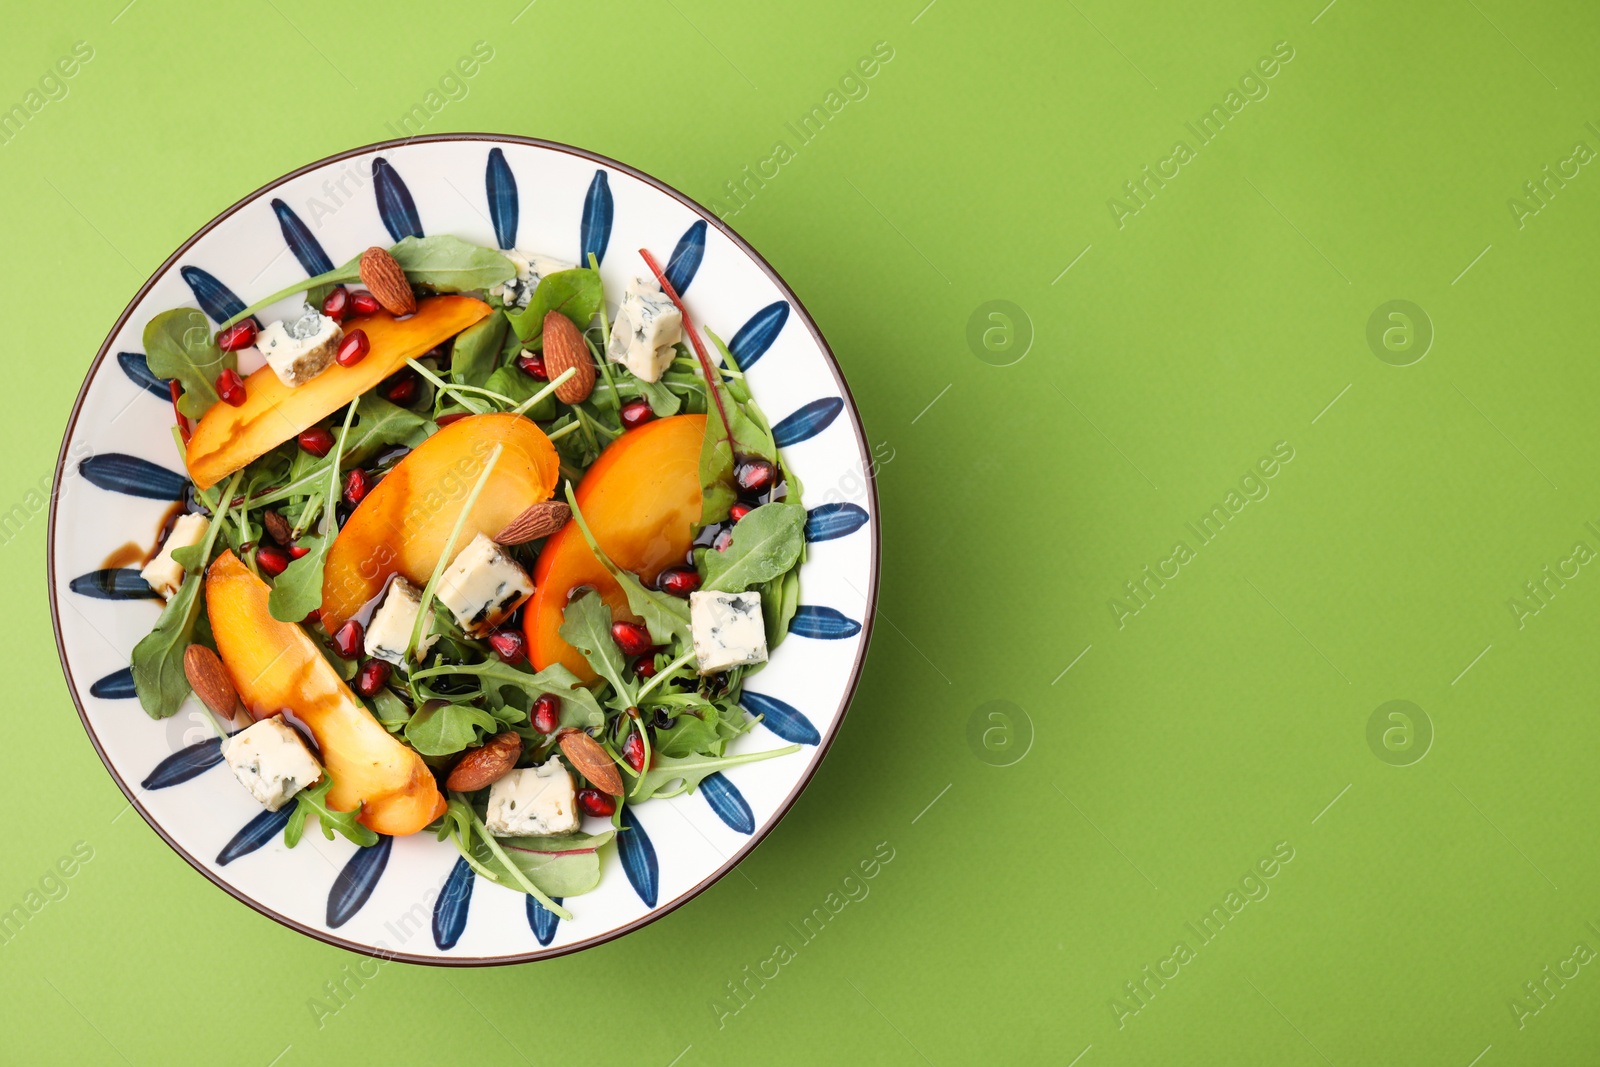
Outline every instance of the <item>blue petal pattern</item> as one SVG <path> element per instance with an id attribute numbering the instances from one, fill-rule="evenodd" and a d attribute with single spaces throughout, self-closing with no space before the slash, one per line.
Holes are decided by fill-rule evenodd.
<path id="1" fill-rule="evenodd" d="M 707 223 L 703 219 L 695 222 L 683 235 L 677 244 L 664 272 L 673 289 L 681 296 L 687 291 L 699 268 L 704 254 Z"/>
<path id="2" fill-rule="evenodd" d="M 839 538 L 854 532 L 868 521 L 868 513 L 857 504 L 835 502 L 821 505 L 809 511 L 805 527 L 805 536 L 808 541 L 815 542 Z"/>
<path id="3" fill-rule="evenodd" d="M 852 637 L 861 631 L 861 624 L 830 607 L 799 605 L 790 623 L 789 631 L 800 636 L 822 639 L 842 639 Z"/>
<path id="4" fill-rule="evenodd" d="M 72 592 L 96 599 L 113 600 L 146 599 L 161 599 L 140 575 L 139 571 L 128 568 L 99 569 L 71 579 L 68 585 Z"/>
<path id="5" fill-rule="evenodd" d="M 140 353 L 123 352 L 118 354 L 117 359 L 126 376 L 138 386 L 164 400 L 170 399 L 170 392 L 166 380 L 157 377 L 150 370 L 145 355 Z"/>
<path id="6" fill-rule="evenodd" d="M 501 249 L 511 249 L 515 245 L 519 222 L 519 196 L 515 179 L 502 151 L 498 146 L 489 152 L 485 178 L 487 199 L 497 241 Z"/>
<path id="7" fill-rule="evenodd" d="M 541 946 L 547 947 L 553 940 L 559 923 L 559 917 L 547 909 L 533 896 L 525 896 L 526 904 L 526 912 L 529 924 Z M 552 902 L 559 904 L 563 902 L 562 897 L 552 897 Z"/>
<path id="8" fill-rule="evenodd" d="M 637 811 L 629 807 L 623 820 L 627 825 L 617 834 L 618 850 L 627 877 L 644 903 L 651 908 L 656 907 L 659 885 L 659 868 L 653 845 L 638 819 Z"/>
<path id="9" fill-rule="evenodd" d="M 423 237 L 424 234 L 415 203 L 406 185 L 395 169 L 382 157 L 376 157 L 372 164 L 372 173 L 378 210 L 386 228 L 396 243 L 407 236 Z"/>
<path id="10" fill-rule="evenodd" d="M 740 697 L 740 704 L 752 714 L 761 716 L 762 723 L 772 732 L 789 743 L 797 744 L 816 745 L 820 743 L 820 733 L 807 716 L 786 702 L 770 696 L 744 689 Z"/>
<path id="11" fill-rule="evenodd" d="M 763 308 L 752 316 L 735 334 L 729 344 L 729 349 L 741 369 L 746 371 L 761 358 L 776 339 L 786 322 L 789 314 L 789 304 L 780 300 Z"/>
<path id="12" fill-rule="evenodd" d="M 212 737 L 195 744 L 190 745 L 167 757 L 158 764 L 141 784 L 142 789 L 153 790 L 174 786 L 188 781 L 222 762 L 223 758 L 220 738 Z"/>
<path id="13" fill-rule="evenodd" d="M 440 950 L 449 950 L 457 944 L 465 928 L 476 875 L 463 857 L 458 859 L 446 882 L 435 906 L 432 925 L 432 930 L 435 943 Z"/>
<path id="14" fill-rule="evenodd" d="M 724 823 L 737 832 L 748 835 L 753 833 L 755 825 L 752 809 L 737 788 L 719 771 L 702 780 L 700 790 L 713 810 Z"/>
<path id="15" fill-rule="evenodd" d="M 250 820 L 223 848 L 216 858 L 217 865 L 226 865 L 236 859 L 254 852 L 279 836 L 295 809 L 295 805 L 290 804 L 276 811 L 262 811 Z"/>
<path id="16" fill-rule="evenodd" d="M 330 891 L 326 912 L 326 925 L 332 929 L 343 925 L 363 907 L 376 887 L 388 863 L 393 841 L 393 837 L 381 835 L 375 845 L 359 848 L 336 878 Z"/>
<path id="17" fill-rule="evenodd" d="M 278 219 L 284 239 L 307 274 L 313 276 L 330 272 L 334 269 L 334 265 L 316 238 L 290 207 L 282 199 L 274 198 L 271 205 Z"/>
<path id="18" fill-rule="evenodd" d="M 613 217 L 613 201 L 606 172 L 598 168 L 586 195 L 580 230 L 581 247 L 579 261 L 580 265 L 587 265 L 589 255 L 593 253 L 597 263 L 602 262 L 610 239 Z"/>
<path id="19" fill-rule="evenodd" d="M 206 271 L 192 266 L 183 266 L 179 273 L 188 284 L 205 314 L 213 320 L 220 323 L 244 310 L 247 305 L 225 285 Z"/>
<path id="20" fill-rule="evenodd" d="M 132 496 L 165 501 L 175 501 L 182 498 L 187 482 L 181 475 L 142 458 L 119 453 L 90 456 L 79 464 L 79 471 L 86 480 L 100 488 Z"/>
<path id="21" fill-rule="evenodd" d="M 124 699 L 136 697 L 131 666 L 112 673 L 94 682 L 90 688 L 91 696 L 103 699 Z"/>
<path id="22" fill-rule="evenodd" d="M 778 422 L 772 429 L 774 441 L 781 447 L 786 447 L 809 439 L 828 427 L 845 407 L 842 397 L 828 397 L 808 403 Z"/>

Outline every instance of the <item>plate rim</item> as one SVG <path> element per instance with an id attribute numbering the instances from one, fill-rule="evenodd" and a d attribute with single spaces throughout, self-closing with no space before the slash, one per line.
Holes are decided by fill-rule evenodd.
<path id="1" fill-rule="evenodd" d="M 500 956 L 431 956 L 374 948 L 313 927 L 282 914 L 219 877 L 176 841 L 146 809 L 111 762 L 88 716 L 64 645 L 56 582 L 56 527 L 59 492 L 71 442 L 88 391 L 123 327 L 151 290 L 199 240 L 241 209 L 261 201 L 264 194 L 309 172 L 356 156 L 423 143 L 475 142 L 529 146 L 568 154 L 624 173 L 675 199 L 723 234 L 758 266 L 794 307 L 820 351 L 850 413 L 873 519 L 880 516 L 876 476 L 862 416 L 831 348 L 800 298 L 769 262 L 728 224 L 695 200 L 655 176 L 605 155 L 561 142 L 517 135 L 476 132 L 454 132 L 384 140 L 353 148 L 312 161 L 274 179 L 235 201 L 199 228 L 156 268 L 119 314 L 86 372 L 68 418 L 54 469 L 46 537 L 46 580 L 53 634 L 63 674 L 81 723 L 106 770 L 143 821 L 180 857 L 213 884 L 250 909 L 290 929 L 331 946 L 379 959 L 442 967 L 503 966 L 555 958 L 602 945 L 659 920 L 695 898 L 731 872 L 778 826 L 811 782 L 840 731 L 862 677 L 874 627 L 881 570 L 880 520 L 871 522 L 871 571 L 862 620 L 862 637 L 837 714 L 819 742 L 807 768 L 764 825 L 727 860 L 675 900 L 602 934 L 558 947 Z"/>

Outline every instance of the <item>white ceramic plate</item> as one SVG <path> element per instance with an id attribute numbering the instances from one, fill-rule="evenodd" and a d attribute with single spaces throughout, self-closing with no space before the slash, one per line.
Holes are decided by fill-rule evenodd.
<path id="1" fill-rule="evenodd" d="M 91 367 L 66 428 L 51 508 L 48 565 L 52 612 L 65 675 L 90 739 L 134 808 L 198 871 L 251 907 L 304 934 L 360 952 L 424 963 L 480 965 L 555 956 L 611 939 L 673 910 L 731 870 L 794 804 L 839 728 L 866 654 L 876 596 L 878 540 L 872 457 L 843 377 L 805 308 L 766 262 L 714 216 L 670 187 L 617 162 L 560 144 L 501 136 L 453 135 L 380 144 L 343 153 L 290 174 L 247 196 L 206 225 L 161 266 L 121 315 Z M 194 305 L 218 322 L 249 301 L 410 233 L 453 234 L 481 244 L 541 252 L 573 262 L 596 252 L 609 294 L 646 269 L 636 250 L 646 248 L 665 263 L 696 319 L 730 341 L 803 489 L 810 516 L 799 613 L 769 666 L 750 680 L 744 706 L 764 720 L 730 748 L 737 753 L 801 742 L 796 754 L 732 769 L 691 795 L 642 804 L 607 855 L 600 888 L 567 903 L 573 919 L 560 921 L 523 895 L 476 877 L 449 844 L 424 833 L 363 849 L 310 831 L 293 851 L 281 844 L 282 817 L 263 812 L 220 763 L 219 749 L 193 703 L 168 721 L 152 721 L 133 697 L 128 657 L 160 612 L 134 568 L 111 565 L 125 544 L 149 545 L 182 484 L 165 384 L 152 377 L 142 355 L 141 334 L 150 317 L 173 306 Z"/>

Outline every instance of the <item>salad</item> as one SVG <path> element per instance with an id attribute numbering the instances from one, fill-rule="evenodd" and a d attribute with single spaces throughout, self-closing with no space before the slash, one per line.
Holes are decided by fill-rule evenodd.
<path id="1" fill-rule="evenodd" d="M 282 839 L 293 848 L 310 823 L 366 847 L 384 836 L 430 832 L 451 841 L 475 872 L 569 918 L 562 902 L 598 885 L 603 852 L 627 823 L 627 806 L 692 791 L 712 772 L 797 751 L 799 745 L 730 755 L 728 743 L 752 727 L 739 703 L 743 679 L 762 668 L 794 616 L 805 543 L 800 488 L 728 347 L 692 316 L 649 251 L 611 313 L 596 261 L 575 265 L 521 250 L 498 251 L 444 235 L 405 238 L 241 310 L 214 332 L 200 310 L 184 306 L 154 316 L 143 333 L 151 372 L 170 381 L 175 440 L 191 484 L 142 575 L 166 606 L 131 658 L 140 705 L 156 720 L 174 715 L 193 693 L 207 709 L 234 777 L 269 811 L 288 811 Z M 295 308 L 267 322 L 263 308 Z"/>

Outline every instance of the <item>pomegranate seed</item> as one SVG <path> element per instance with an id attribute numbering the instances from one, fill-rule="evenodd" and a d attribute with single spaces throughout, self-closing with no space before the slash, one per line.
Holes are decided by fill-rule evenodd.
<path id="1" fill-rule="evenodd" d="M 232 406 L 238 407 L 244 404 L 246 400 L 246 391 L 243 381 L 235 369 L 227 368 L 216 378 L 215 387 L 221 399 Z"/>
<path id="2" fill-rule="evenodd" d="M 660 572 L 656 581 L 657 589 L 674 596 L 687 597 L 699 587 L 701 579 L 698 571 L 687 568 L 673 567 Z"/>
<path id="3" fill-rule="evenodd" d="M 391 665 L 386 661 L 375 659 L 369 659 L 362 666 L 356 678 L 356 687 L 361 696 L 374 697 L 383 687 L 391 674 Z"/>
<path id="4" fill-rule="evenodd" d="M 627 763 L 637 772 L 642 771 L 644 763 L 644 745 L 641 735 L 636 732 L 630 734 L 623 746 L 623 756 Z"/>
<path id="5" fill-rule="evenodd" d="M 364 627 L 358 620 L 350 620 L 331 636 L 334 650 L 342 658 L 353 659 L 361 652 L 364 636 Z"/>
<path id="6" fill-rule="evenodd" d="M 646 679 L 653 677 L 658 671 L 653 656 L 646 656 L 637 660 L 634 665 L 634 672 L 637 678 Z"/>
<path id="7" fill-rule="evenodd" d="M 351 367 L 362 361 L 367 355 L 370 349 L 370 343 L 363 329 L 356 328 L 346 334 L 337 352 L 335 359 L 340 366 Z"/>
<path id="8" fill-rule="evenodd" d="M 319 426 L 308 429 L 300 433 L 297 438 L 300 448 L 316 457 L 325 457 L 331 450 L 334 444 L 334 436 L 328 428 Z"/>
<path id="9" fill-rule="evenodd" d="M 746 493 L 759 493 L 771 488 L 776 483 L 777 473 L 775 466 L 770 462 L 757 457 L 750 457 L 742 460 L 735 466 L 734 477 L 739 488 Z"/>
<path id="10" fill-rule="evenodd" d="M 322 306 L 322 313 L 336 321 L 342 322 L 350 310 L 350 299 L 348 291 L 341 286 L 333 289 L 324 300 Z"/>
<path id="11" fill-rule="evenodd" d="M 537 380 L 547 381 L 549 377 L 542 356 L 530 353 L 518 357 L 517 364 L 523 371 Z"/>
<path id="12" fill-rule="evenodd" d="M 354 468 L 348 473 L 343 490 L 343 496 L 346 501 L 353 505 L 359 504 L 365 497 L 371 489 L 371 480 L 365 471 L 360 468 Z"/>
<path id="13" fill-rule="evenodd" d="M 441 429 L 458 421 L 466 417 L 470 413 L 464 412 L 459 412 L 439 416 L 436 420 L 436 423 Z"/>
<path id="14" fill-rule="evenodd" d="M 624 429 L 635 429 L 654 419 L 654 413 L 648 402 L 642 399 L 635 399 L 624 404 L 620 410 L 620 419 Z"/>
<path id="15" fill-rule="evenodd" d="M 593 817 L 604 818 L 612 816 L 616 809 L 615 801 L 607 795 L 593 788 L 584 788 L 577 793 L 577 802 L 584 813 Z"/>
<path id="16" fill-rule="evenodd" d="M 488 639 L 495 652 L 503 662 L 510 664 L 521 663 L 526 657 L 526 644 L 524 636 L 520 631 L 507 629 L 493 634 Z"/>
<path id="17" fill-rule="evenodd" d="M 532 706 L 532 722 L 535 729 L 544 734 L 554 733 L 559 726 L 561 702 L 559 697 L 546 693 L 538 697 Z"/>
<path id="18" fill-rule="evenodd" d="M 612 624 L 611 633 L 615 642 L 626 655 L 633 656 L 641 655 L 653 647 L 647 628 L 639 624 L 625 621 L 619 621 Z"/>
<path id="19" fill-rule="evenodd" d="M 726 552 L 731 543 L 732 537 L 732 529 L 729 527 L 722 530 L 716 536 L 712 547 L 719 552 Z"/>
<path id="20" fill-rule="evenodd" d="M 289 557 L 283 550 L 271 545 L 264 545 L 257 548 L 256 561 L 259 568 L 270 576 L 275 577 L 283 573 L 289 563 Z"/>
<path id="21" fill-rule="evenodd" d="M 257 327 L 254 320 L 247 318 L 219 332 L 215 341 L 221 350 L 231 352 L 250 347 L 254 342 L 257 332 Z"/>
<path id="22" fill-rule="evenodd" d="M 302 619 L 302 625 L 307 625 L 320 624 L 320 609 L 314 609 Z"/>
<path id="23" fill-rule="evenodd" d="M 386 389 L 384 395 L 390 402 L 403 407 L 412 403 L 416 399 L 418 388 L 416 376 L 408 372 L 395 378 Z"/>
<path id="24" fill-rule="evenodd" d="M 370 315 L 376 313 L 380 308 L 380 304 L 371 293 L 364 290 L 358 290 L 350 294 L 350 307 L 353 313 L 360 315 Z"/>
<path id="25" fill-rule="evenodd" d="M 288 552 L 291 559 L 299 559 L 305 556 L 310 551 L 307 547 L 299 545 L 293 545 L 288 548 Z"/>

